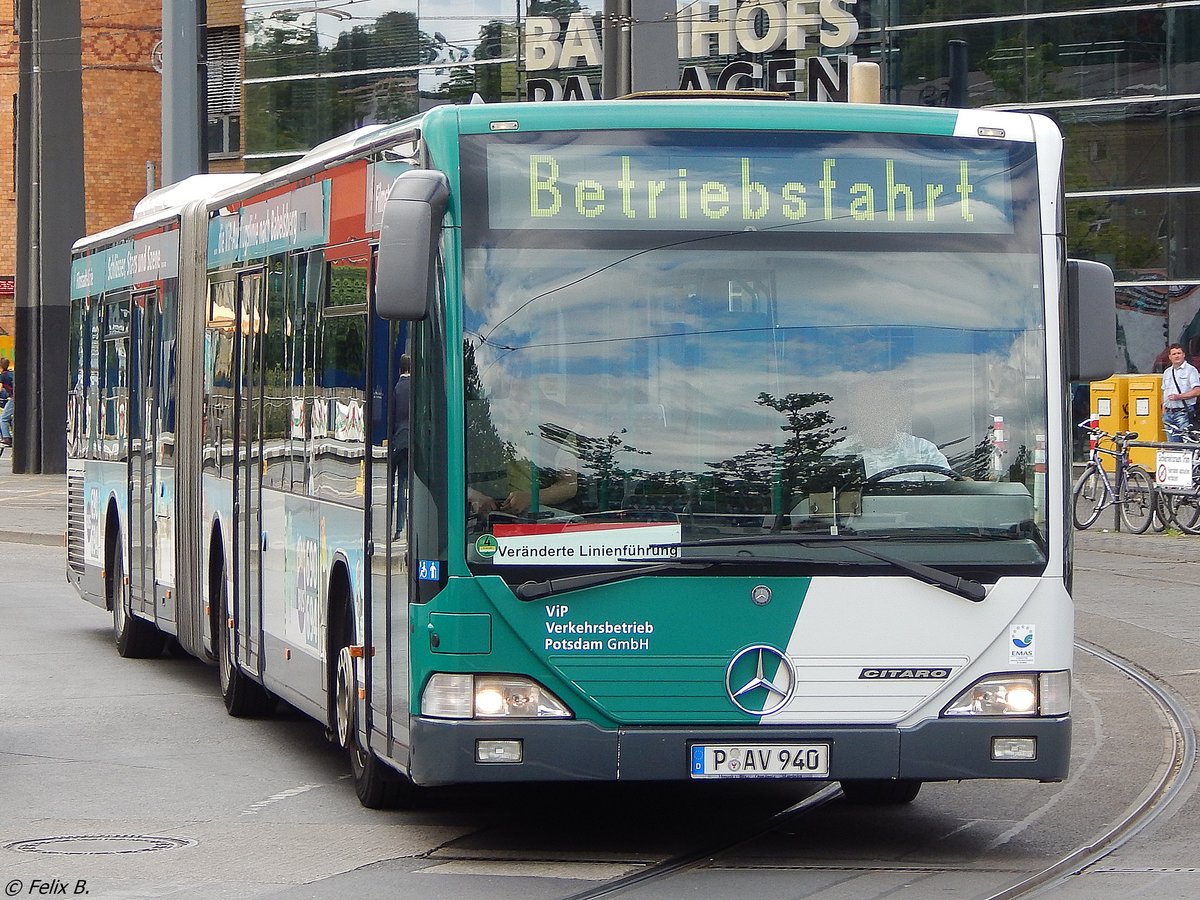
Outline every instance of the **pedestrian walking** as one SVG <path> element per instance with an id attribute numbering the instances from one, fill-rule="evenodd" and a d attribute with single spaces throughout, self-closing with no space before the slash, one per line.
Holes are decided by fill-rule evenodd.
<path id="1" fill-rule="evenodd" d="M 0 402 L 2 406 L 0 413 L 0 446 L 12 447 L 12 423 L 14 411 L 15 395 L 15 379 L 11 367 L 11 361 L 5 357 L 0 357 Z"/>

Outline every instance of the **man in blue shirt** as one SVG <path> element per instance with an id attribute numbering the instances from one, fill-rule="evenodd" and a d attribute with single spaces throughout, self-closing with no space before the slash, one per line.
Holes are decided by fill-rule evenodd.
<path id="1" fill-rule="evenodd" d="M 1200 394 L 1200 372 L 1186 360 L 1184 348 L 1178 343 L 1171 343 L 1168 349 L 1168 357 L 1171 364 L 1162 374 L 1163 420 L 1168 442 L 1183 442 L 1190 429 L 1190 412 Z"/>

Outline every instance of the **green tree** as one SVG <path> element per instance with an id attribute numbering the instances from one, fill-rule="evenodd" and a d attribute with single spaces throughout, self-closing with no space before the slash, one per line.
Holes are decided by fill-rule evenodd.
<path id="1" fill-rule="evenodd" d="M 1064 68 L 1057 60 L 1058 49 L 1054 44 L 1044 43 L 1035 47 L 1027 47 L 1022 38 L 1018 37 L 996 43 L 991 51 L 979 61 L 979 67 L 991 80 L 1001 99 L 1019 102 L 1031 100 L 1041 101 L 1072 98 L 1076 93 L 1061 87 Z"/>
<path id="2" fill-rule="evenodd" d="M 333 73 L 416 66 L 433 41 L 419 29 L 415 13 L 392 11 L 384 14 L 368 25 L 357 26 L 341 34 L 330 52 L 330 68 Z M 399 121 L 418 112 L 416 77 L 411 73 L 390 73 L 385 75 L 373 74 L 351 75 L 337 81 L 337 95 L 333 102 L 332 134 L 344 133 L 369 122 Z"/>
<path id="3" fill-rule="evenodd" d="M 578 0 L 528 0 L 527 16 L 543 16 L 561 19 L 566 19 L 572 14 L 581 11 L 581 6 Z"/>
<path id="4" fill-rule="evenodd" d="M 348 75 L 341 78 L 285 81 L 247 86 L 245 97 L 246 150 L 257 152 L 303 151 L 333 136 L 346 133 L 368 122 L 398 121 L 418 112 L 415 74 L 407 73 Z M 246 73 L 248 77 L 272 77 L 396 68 L 416 65 L 431 39 L 420 31 L 415 13 L 392 11 L 368 23 L 341 33 L 332 48 L 321 48 L 316 28 L 300 12 L 276 12 L 270 16 L 252 15 L 247 24 Z"/>
<path id="5" fill-rule="evenodd" d="M 447 79 L 431 96 L 442 102 L 460 103 L 469 102 L 475 93 L 488 103 L 501 102 L 507 97 L 511 99 L 518 93 L 515 64 L 476 65 L 463 66 L 450 69 Z M 482 25 L 471 58 L 477 62 L 517 57 L 517 31 L 514 22 L 495 20 Z"/>
<path id="6" fill-rule="evenodd" d="M 312 81 L 288 81 L 247 86 L 244 99 L 245 142 L 247 150 L 255 152 L 305 150 L 316 142 L 314 124 L 324 118 L 320 94 Z M 247 20 L 246 77 L 267 77 L 311 74 L 321 70 L 321 54 L 315 30 L 300 21 L 300 13 L 280 13 L 271 16 L 254 15 Z M 307 116 L 295 115 L 297 109 L 308 110 Z"/>
<path id="7" fill-rule="evenodd" d="M 1159 224 L 1158 219 L 1148 219 L 1150 230 L 1136 233 L 1122 223 L 1122 204 L 1143 202 L 1137 198 L 1096 196 L 1069 199 L 1064 213 L 1067 249 L 1072 257 L 1102 261 L 1116 269 L 1129 271 L 1150 267 L 1164 256 L 1158 236 Z M 1095 190 L 1096 185 L 1089 180 L 1086 141 L 1068 139 L 1066 144 L 1065 185 L 1066 192 Z"/>

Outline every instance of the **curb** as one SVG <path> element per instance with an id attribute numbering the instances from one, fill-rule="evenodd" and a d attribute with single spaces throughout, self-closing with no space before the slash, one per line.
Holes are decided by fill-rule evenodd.
<path id="1" fill-rule="evenodd" d="M 57 547 L 66 547 L 66 534 L 20 532 L 0 530 L 0 543 L 26 544 Z"/>

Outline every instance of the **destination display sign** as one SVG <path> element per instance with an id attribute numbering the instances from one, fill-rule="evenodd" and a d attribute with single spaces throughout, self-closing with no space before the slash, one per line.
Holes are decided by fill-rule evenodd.
<path id="1" fill-rule="evenodd" d="M 113 246 L 73 260 L 71 267 L 71 298 L 76 299 L 89 296 L 98 296 L 108 291 L 131 287 L 177 276 L 179 256 L 179 232 L 173 230 L 121 242 Z"/>
<path id="2" fill-rule="evenodd" d="M 209 269 L 294 250 L 306 249 L 327 242 L 329 233 L 329 201 L 330 181 L 324 180 L 300 187 L 280 196 L 242 206 L 237 210 L 210 219 L 207 258 Z"/>
<path id="3" fill-rule="evenodd" d="M 889 135 L 788 134 L 740 147 L 736 133 L 723 145 L 619 145 L 576 140 L 577 135 L 547 135 L 535 142 L 490 142 L 486 151 L 490 229 L 749 230 L 800 228 L 809 231 L 853 231 L 1011 234 L 1015 229 L 1011 145 L 992 141 Z"/>

